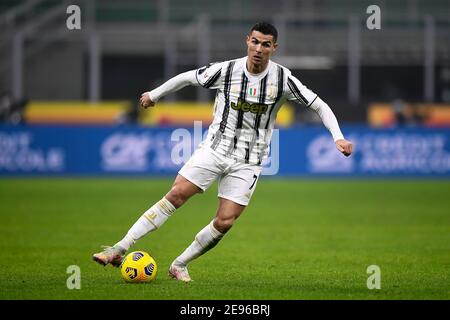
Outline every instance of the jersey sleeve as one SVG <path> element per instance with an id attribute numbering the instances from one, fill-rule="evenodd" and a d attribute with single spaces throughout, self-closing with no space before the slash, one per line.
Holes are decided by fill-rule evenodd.
<path id="1" fill-rule="evenodd" d="M 297 78 L 289 74 L 287 78 L 286 99 L 291 101 L 294 100 L 308 107 L 312 104 L 317 97 L 317 95 L 300 82 Z"/>
<path id="2" fill-rule="evenodd" d="M 175 92 L 189 85 L 197 85 L 196 76 L 196 70 L 192 70 L 180 74 L 170 79 L 160 86 L 153 90 L 148 93 L 150 99 L 154 102 L 156 102 L 163 97 L 170 93 Z"/>
<path id="3" fill-rule="evenodd" d="M 309 107 L 316 112 L 320 117 L 324 125 L 329 131 L 335 141 L 342 139 L 345 139 L 341 131 L 336 117 L 330 107 L 318 96 Z"/>
<path id="4" fill-rule="evenodd" d="M 205 66 L 196 70 L 196 77 L 197 81 L 202 87 L 210 89 L 219 89 L 223 81 L 224 75 L 223 69 L 224 63 L 222 62 L 218 62 L 216 63 L 211 63 L 207 66 Z"/>

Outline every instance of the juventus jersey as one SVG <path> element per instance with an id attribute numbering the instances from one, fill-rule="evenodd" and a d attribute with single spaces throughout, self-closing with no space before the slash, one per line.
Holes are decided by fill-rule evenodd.
<path id="1" fill-rule="evenodd" d="M 292 76 L 290 71 L 280 65 L 270 61 L 264 72 L 254 75 L 248 72 L 246 65 L 247 57 L 214 64 L 196 70 L 196 79 L 201 86 L 211 89 L 217 89 L 214 107 L 214 119 L 208 130 L 208 135 L 204 143 L 220 153 L 249 163 L 260 164 L 268 154 L 270 141 L 277 113 L 285 99 L 296 100 L 302 104 L 309 106 L 316 99 L 317 95 L 303 85 L 299 80 Z"/>
<path id="2" fill-rule="evenodd" d="M 254 75 L 248 72 L 246 65 L 247 57 L 218 63 L 214 63 L 199 69 L 183 73 L 171 79 L 158 88 L 148 92 L 150 99 L 155 102 L 167 94 L 178 90 L 188 85 L 199 85 L 209 89 L 216 89 L 216 94 L 213 115 L 213 121 L 208 130 L 207 138 L 202 142 L 203 146 L 207 145 L 221 154 L 247 163 L 261 164 L 269 153 L 269 147 L 277 113 L 285 100 L 295 100 L 305 106 L 310 107 L 318 113 L 325 125 L 331 132 L 335 141 L 343 138 L 335 117 L 330 108 L 315 94 L 294 77 L 288 69 L 270 60 L 267 67 L 262 73 Z"/>

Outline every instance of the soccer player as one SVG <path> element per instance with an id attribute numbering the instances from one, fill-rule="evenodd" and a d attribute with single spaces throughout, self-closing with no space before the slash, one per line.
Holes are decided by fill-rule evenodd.
<path id="1" fill-rule="evenodd" d="M 330 108 L 320 97 L 305 86 L 286 68 L 269 60 L 277 47 L 277 30 L 272 24 L 261 22 L 254 25 L 247 36 L 247 56 L 233 60 L 217 63 L 180 74 L 169 80 L 159 87 L 141 95 L 140 103 L 143 108 L 153 107 L 159 99 L 188 85 L 198 86 L 217 90 L 214 106 L 214 119 L 208 130 L 208 136 L 199 146 L 185 165 L 180 170 L 169 192 L 141 216 L 129 230 L 123 239 L 99 253 L 93 255 L 93 259 L 103 265 L 119 266 L 125 253 L 138 239 L 157 229 L 183 205 L 193 195 L 204 192 L 217 178 L 219 203 L 215 218 L 196 234 L 193 242 L 173 261 L 169 269 L 169 277 L 186 282 L 191 281 L 187 267 L 190 262 L 213 248 L 230 229 L 249 203 L 262 169 L 261 164 L 267 156 L 273 128 L 278 110 L 286 99 L 295 101 L 317 112 L 325 126 L 330 132 L 338 150 L 346 156 L 352 154 L 352 143 L 344 139 L 335 116 Z"/>

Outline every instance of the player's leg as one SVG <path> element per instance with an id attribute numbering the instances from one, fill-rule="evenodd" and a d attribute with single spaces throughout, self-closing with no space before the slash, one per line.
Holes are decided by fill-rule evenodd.
<path id="1" fill-rule="evenodd" d="M 162 226 L 163 223 L 179 208 L 192 196 L 202 191 L 200 188 L 182 176 L 178 174 L 170 190 L 166 195 L 143 214 L 130 229 L 124 239 L 116 244 L 117 245 L 127 250 L 138 240 L 150 232 L 154 231 Z"/>
<path id="2" fill-rule="evenodd" d="M 112 247 L 106 247 L 103 251 L 93 255 L 93 260 L 103 265 L 112 264 L 114 267 L 120 265 L 124 254 L 138 240 L 150 232 L 154 231 L 160 227 L 168 218 L 192 196 L 202 191 L 199 187 L 180 175 L 177 176 L 169 192 L 142 215 L 129 230 L 123 239 L 117 243 Z"/>
<path id="3" fill-rule="evenodd" d="M 230 230 L 236 220 L 242 213 L 249 202 L 255 188 L 257 180 L 261 171 L 261 167 L 247 164 L 237 164 L 226 174 L 219 179 L 219 207 L 213 221 L 202 229 L 196 236 L 194 240 L 188 248 L 178 257 L 174 261 L 169 269 L 169 275 L 174 278 L 184 281 L 190 281 L 191 279 L 188 273 L 187 264 L 213 248 L 220 241 L 224 234 Z"/>
<path id="4" fill-rule="evenodd" d="M 241 215 L 245 208 L 245 206 L 223 198 L 219 198 L 219 207 L 216 214 L 216 217 L 196 235 L 194 240 L 191 244 L 181 255 L 176 258 L 169 269 L 169 276 L 179 280 L 187 282 L 191 281 L 187 268 L 187 264 L 205 253 L 217 245 L 227 231 L 230 230 L 236 219 Z"/>
<path id="5" fill-rule="evenodd" d="M 110 263 L 115 266 L 119 266 L 126 251 L 139 239 L 145 235 L 157 229 L 180 207 L 192 196 L 197 193 L 202 192 L 209 187 L 223 170 L 217 157 L 213 154 L 209 148 L 198 148 L 186 164 L 182 167 L 169 192 L 159 201 L 155 204 L 142 215 L 131 228 L 122 240 L 117 243 L 112 247 L 107 247 L 101 252 L 93 255 L 94 260 L 103 265 Z"/>

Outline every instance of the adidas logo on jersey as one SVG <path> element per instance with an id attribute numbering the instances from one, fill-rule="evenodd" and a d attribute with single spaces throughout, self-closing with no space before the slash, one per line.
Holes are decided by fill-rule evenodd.
<path id="1" fill-rule="evenodd" d="M 241 110 L 244 112 L 250 112 L 259 115 L 265 114 L 268 108 L 268 105 L 255 103 L 252 104 L 247 102 L 240 99 L 239 98 L 237 103 L 231 102 L 231 107 L 235 110 Z"/>

